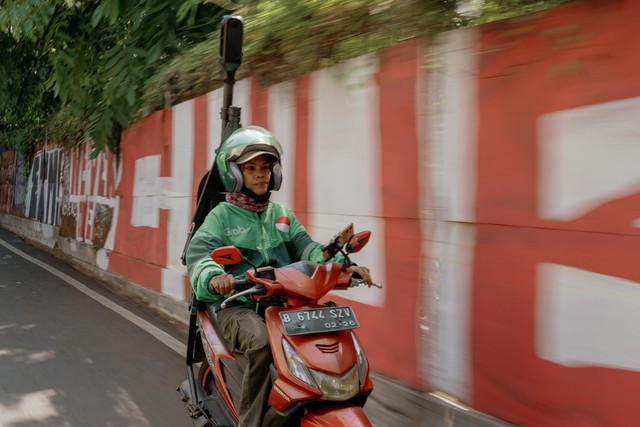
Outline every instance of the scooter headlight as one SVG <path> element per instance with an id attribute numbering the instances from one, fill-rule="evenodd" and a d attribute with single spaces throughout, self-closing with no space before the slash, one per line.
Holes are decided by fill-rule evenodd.
<path id="1" fill-rule="evenodd" d="M 319 389 L 322 393 L 321 399 L 333 401 L 341 401 L 349 399 L 356 395 L 359 391 L 360 386 L 359 382 L 358 373 L 356 369 L 356 364 L 343 375 L 335 375 L 329 374 L 313 369 L 309 369 L 319 387 Z"/>
<path id="2" fill-rule="evenodd" d="M 356 351 L 357 356 L 357 360 L 359 379 L 359 383 L 361 384 L 365 381 L 365 376 L 369 368 L 368 366 L 368 362 L 363 349 L 359 343 L 359 342 L 352 330 L 351 333 Z"/>
<path id="3" fill-rule="evenodd" d="M 284 338 L 282 341 L 282 345 L 287 364 L 290 371 L 293 375 L 302 381 L 315 389 L 319 389 L 319 387 L 314 380 L 305 363 L 301 359 L 288 342 Z"/>
<path id="4" fill-rule="evenodd" d="M 357 369 L 355 365 L 342 375 L 335 375 L 308 368 L 299 356 L 285 339 L 282 339 L 282 346 L 289 370 L 297 378 L 322 393 L 321 399 L 325 400 L 338 401 L 346 400 L 356 395 L 359 391 L 360 383 Z"/>

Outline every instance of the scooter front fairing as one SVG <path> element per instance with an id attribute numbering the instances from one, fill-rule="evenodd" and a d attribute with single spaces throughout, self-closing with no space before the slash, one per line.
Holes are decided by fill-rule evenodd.
<path id="1" fill-rule="evenodd" d="M 270 307 L 265 314 L 265 320 L 267 324 L 274 362 L 277 368 L 278 376 L 274 383 L 268 404 L 278 411 L 285 411 L 296 402 L 315 401 L 317 407 L 325 408 L 348 402 L 359 406 L 364 405 L 366 398 L 373 388 L 369 375 L 369 366 L 363 351 L 352 330 L 344 330 L 288 336 L 281 320 L 281 315 L 296 311 L 277 307 Z M 320 308 L 325 306 L 308 306 Z"/>

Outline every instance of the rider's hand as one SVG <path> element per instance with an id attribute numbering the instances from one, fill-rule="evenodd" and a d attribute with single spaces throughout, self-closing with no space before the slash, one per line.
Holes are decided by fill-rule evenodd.
<path id="1" fill-rule="evenodd" d="M 221 274 L 212 278 L 209 287 L 210 290 L 219 294 L 220 295 L 231 294 L 235 293 L 235 279 L 232 275 L 228 274 Z"/>
<path id="2" fill-rule="evenodd" d="M 350 268 L 354 274 L 359 275 L 368 287 L 372 286 L 373 282 L 370 272 L 369 268 L 368 268 L 364 266 L 360 266 L 352 265 Z"/>

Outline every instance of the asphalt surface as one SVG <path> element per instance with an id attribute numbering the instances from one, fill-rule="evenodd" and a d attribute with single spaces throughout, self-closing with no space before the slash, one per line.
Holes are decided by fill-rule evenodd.
<path id="1" fill-rule="evenodd" d="M 192 426 L 175 390 L 186 376 L 183 347 L 186 341 L 184 327 L 149 311 L 138 303 L 111 292 L 107 286 L 82 274 L 47 252 L 37 249 L 11 233 L 0 229 L 0 427 L 74 426 Z"/>

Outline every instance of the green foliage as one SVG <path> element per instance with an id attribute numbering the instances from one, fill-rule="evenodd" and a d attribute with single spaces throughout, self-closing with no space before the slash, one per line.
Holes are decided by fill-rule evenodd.
<path id="1" fill-rule="evenodd" d="M 510 17 L 570 2 L 570 0 L 434 0 L 246 0 L 238 2 L 232 13 L 243 16 L 245 21 L 244 60 L 237 78 L 253 75 L 259 77 L 265 85 L 284 81 L 320 68 L 325 67 L 417 37 L 427 38 L 439 32 Z M 143 94 L 143 103 L 148 111 L 204 93 L 220 86 L 221 70 L 217 63 L 218 39 L 215 35 L 190 49 L 182 52 L 161 68 L 151 79 Z M 469 6 L 471 13 L 463 13 L 465 4 Z"/>
<path id="2" fill-rule="evenodd" d="M 6 60 L 0 63 L 0 144 L 26 152 L 48 139 L 69 145 L 76 145 L 87 139 L 92 139 L 95 155 L 104 149 L 117 150 L 121 130 L 130 125 L 141 106 L 141 95 L 147 81 L 161 66 L 178 53 L 202 41 L 214 31 L 225 11 L 215 5 L 192 1 L 168 0 L 147 0 L 132 2 L 121 0 L 94 0 L 86 1 L 56 0 L 15 0 L 0 2 L 0 51 Z"/>
<path id="3" fill-rule="evenodd" d="M 122 129 L 155 110 L 207 92 L 220 85 L 221 71 L 217 63 L 218 41 L 217 27 L 223 14 L 234 13 L 245 18 L 244 62 L 237 77 L 241 78 L 249 74 L 259 76 L 266 85 L 278 82 L 416 37 L 427 37 L 442 31 L 504 18 L 565 3 L 571 0 L 318 0 L 116 0 L 0 0 L 0 115 L 0 144 L 26 153 L 47 139 L 72 146 L 89 139 L 93 141 L 94 155 L 105 149 L 116 151 Z"/>

